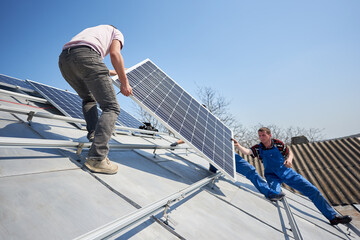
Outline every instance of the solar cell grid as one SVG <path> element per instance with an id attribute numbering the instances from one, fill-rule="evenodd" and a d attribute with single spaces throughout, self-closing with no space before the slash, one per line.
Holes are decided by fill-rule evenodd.
<path id="1" fill-rule="evenodd" d="M 177 129 L 177 131 L 178 133 L 181 126 L 181 124 L 175 119 L 170 119 L 172 120 L 168 120 L 168 124 L 175 129 Z"/>
<path id="2" fill-rule="evenodd" d="M 35 90 L 31 85 L 24 81 L 16 78 L 11 77 L 1 74 L 0 75 L 0 83 L 2 83 L 2 85 L 15 88 L 18 87 L 19 87 L 33 91 Z"/>
<path id="3" fill-rule="evenodd" d="M 164 91 L 166 92 L 166 91 L 168 92 L 172 89 L 174 85 L 169 82 L 167 78 L 164 78 L 164 82 L 162 83 Z"/>
<path id="4" fill-rule="evenodd" d="M 181 128 L 184 128 L 188 129 L 191 133 L 194 133 L 195 125 L 194 126 L 194 121 L 191 121 L 191 118 L 189 122 L 189 120 L 188 117 L 187 119 L 185 115 L 185 121 L 183 123 L 183 127 Z"/>
<path id="5" fill-rule="evenodd" d="M 134 70 L 134 74 L 137 79 L 141 79 L 145 77 L 145 76 L 142 72 L 140 68 L 138 69 L 135 71 Z"/>
<path id="6" fill-rule="evenodd" d="M 151 101 L 151 99 L 144 99 L 143 102 L 144 103 L 148 106 L 147 107 L 151 108 L 149 109 L 152 110 L 154 112 L 155 112 L 158 106 L 157 104 Z"/>
<path id="7" fill-rule="evenodd" d="M 184 115 L 185 117 L 186 112 L 181 106 L 181 102 L 180 101 L 174 109 L 173 115 L 174 113 L 175 115 L 175 113 L 179 115 L 180 117 L 180 121 L 181 123 L 185 120 Z"/>
<path id="8" fill-rule="evenodd" d="M 133 89 L 133 94 L 138 96 L 142 98 L 143 98 L 147 95 L 146 94 L 141 88 L 135 88 L 137 89 Z"/>
<path id="9" fill-rule="evenodd" d="M 30 82 L 38 91 L 41 94 L 50 102 L 61 111 L 64 115 L 75 118 L 83 118 L 83 116 L 81 108 L 79 110 L 79 106 L 81 106 L 82 102 L 81 98 L 76 94 L 66 91 L 62 90 L 42 84 L 31 81 Z"/>
<path id="10" fill-rule="evenodd" d="M 194 117 L 196 113 L 191 109 L 188 109 L 188 110 L 185 117 L 188 122 L 194 125 L 196 122 L 196 121 L 195 117 Z"/>
<path id="11" fill-rule="evenodd" d="M 149 60 L 146 60 L 127 71 L 127 75 L 134 94 L 134 100 L 139 103 L 142 107 L 159 120 L 180 138 L 196 149 L 200 153 L 204 155 L 210 163 L 215 163 L 215 166 L 221 168 L 230 178 L 235 178 L 235 163 L 234 159 L 233 146 L 231 141 L 232 133 L 221 121 L 214 116 L 161 70 Z M 119 80 L 114 82 L 119 88 Z"/>
<path id="12" fill-rule="evenodd" d="M 156 115 L 160 117 L 163 121 L 166 121 L 167 120 L 167 116 L 170 115 L 162 108 L 158 109 L 157 109 L 155 113 L 156 113 Z"/>
<path id="13" fill-rule="evenodd" d="M 165 91 L 164 93 L 160 88 L 155 88 L 154 91 L 155 94 L 159 96 L 160 100 L 161 98 L 163 102 L 164 98 L 165 100 L 166 95 Z"/>
<path id="14" fill-rule="evenodd" d="M 128 79 L 130 79 L 132 83 L 133 81 L 134 86 L 135 85 L 139 82 L 135 75 L 133 74 L 128 74 L 127 78 L 128 76 Z"/>
<path id="15" fill-rule="evenodd" d="M 154 100 L 152 101 L 158 104 L 160 104 L 163 100 L 155 91 L 151 91 L 148 95 L 147 98 Z"/>

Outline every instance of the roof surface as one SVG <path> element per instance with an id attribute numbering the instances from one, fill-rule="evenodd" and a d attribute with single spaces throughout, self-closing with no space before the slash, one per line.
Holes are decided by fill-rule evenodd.
<path id="1" fill-rule="evenodd" d="M 119 165 L 119 172 L 115 175 L 93 174 L 82 168 L 87 152 L 85 148 L 79 156 L 70 148 L 55 148 L 1 147 L 0 152 L 0 222 L 0 239 L 73 239 L 152 204 L 197 182 L 211 175 L 208 162 L 191 150 L 177 149 L 173 150 L 157 148 L 155 158 L 152 150 L 139 149 L 119 150 L 110 149 L 109 158 Z M 159 210 L 150 217 L 146 217 L 130 227 L 113 235 L 111 239 L 294 239 L 294 237 L 282 202 L 271 202 L 264 198 L 246 178 L 238 175 L 235 183 L 221 176 L 214 184 L 208 185 L 178 199 L 167 211 L 169 218 L 168 225 L 164 224 L 163 211 Z M 73 124 L 62 121 L 35 117 L 29 126 L 27 116 L 0 111 L 0 137 L 23 138 L 40 139 L 63 140 L 82 142 L 86 141 L 86 131 L 76 128 Z M 332 227 L 309 200 L 297 194 L 285 190 L 289 204 L 303 239 L 360 239 L 353 230 L 343 225 Z M 22 98 L 0 94 L 1 107 L 15 107 L 25 110 L 61 114 L 48 105 L 29 102 Z M 118 134 L 111 139 L 111 144 L 145 144 L 168 145 L 177 139 L 166 136 L 152 138 L 144 135 L 140 136 Z"/>

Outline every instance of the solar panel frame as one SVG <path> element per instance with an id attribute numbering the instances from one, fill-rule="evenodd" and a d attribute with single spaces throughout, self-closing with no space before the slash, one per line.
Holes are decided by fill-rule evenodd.
<path id="1" fill-rule="evenodd" d="M 233 136 L 232 131 L 221 122 L 217 117 L 212 114 L 157 66 L 149 59 L 147 59 L 126 70 L 126 73 L 130 84 L 133 89 L 134 96 L 131 96 L 134 101 L 159 121 L 179 138 L 182 139 L 208 161 L 220 170 L 227 176 L 236 181 L 234 149 L 231 139 Z M 163 83 L 165 89 L 157 88 L 151 80 L 155 79 L 159 82 Z M 120 83 L 116 76 L 113 79 L 115 85 L 120 89 Z M 151 73 L 149 78 L 138 68 L 142 68 Z M 223 160 L 226 154 L 227 159 L 231 158 L 231 166 Z M 152 64 L 158 71 L 154 72 L 146 63 Z M 214 139 L 217 139 L 217 144 L 222 143 L 224 150 L 217 146 Z M 176 94 L 182 94 L 176 101 Z M 156 103 L 149 100 L 149 97 L 153 98 Z M 143 81 L 137 79 L 142 77 Z M 220 135 L 219 139 L 215 133 Z M 173 121 L 168 121 L 170 117 Z M 205 145 L 203 141 L 207 141 Z"/>
<path id="2" fill-rule="evenodd" d="M 31 92 L 35 91 L 35 90 L 32 86 L 25 81 L 17 78 L 12 77 L 2 74 L 0 74 L 0 85 L 2 85 L 6 87 L 17 88 L 24 91 Z"/>
<path id="3" fill-rule="evenodd" d="M 82 108 L 82 99 L 77 94 L 44 84 L 35 82 L 36 81 L 27 80 L 35 89 L 38 92 L 64 115 L 70 117 L 84 119 Z M 124 126 L 132 128 L 139 128 L 143 123 L 136 119 L 132 115 L 125 111 L 126 110 L 121 109 L 119 116 L 118 115 L 117 125 Z M 56 102 L 48 95 L 55 96 L 55 94 L 48 91 L 51 90 L 52 92 L 57 91 L 56 95 L 61 94 L 57 99 L 62 99 L 67 102 L 60 101 Z M 78 123 L 75 123 L 77 127 L 81 129 L 82 125 Z M 100 117 L 101 111 L 98 107 L 98 113 Z M 66 94 L 66 99 L 63 95 Z M 76 108 L 70 108 L 75 107 Z"/>
<path id="4" fill-rule="evenodd" d="M 80 112 L 81 114 L 77 113 L 79 112 L 78 107 L 75 112 L 74 110 L 69 108 L 65 105 L 61 106 L 57 103 L 50 97 L 48 96 L 50 95 L 54 96 L 53 94 L 49 94 L 47 90 L 50 89 L 52 91 L 56 90 L 61 92 L 66 93 L 69 98 L 66 98 L 66 100 L 72 99 L 71 104 L 72 102 L 72 104 L 81 102 L 81 99 L 77 94 L 70 92 L 54 87 L 42 83 L 34 82 L 36 81 L 27 80 L 35 89 L 38 93 L 39 93 L 47 100 L 57 109 L 63 114 L 68 117 L 83 119 L 84 119 L 82 112 Z M 79 123 L 74 123 L 80 130 L 83 126 Z M 60 101 L 63 105 L 64 103 Z"/>

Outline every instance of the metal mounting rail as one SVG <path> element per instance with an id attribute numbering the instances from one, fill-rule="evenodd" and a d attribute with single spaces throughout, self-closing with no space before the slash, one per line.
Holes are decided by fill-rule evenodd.
<path id="1" fill-rule="evenodd" d="M 48 104 L 50 103 L 45 99 L 40 98 L 32 96 L 19 93 L 11 92 L 13 91 L 8 91 L 1 89 L 0 88 L 0 93 L 3 94 L 11 96 L 19 97 L 24 98 L 27 100 L 30 100 L 36 102 Z"/>
<path id="2" fill-rule="evenodd" d="M 292 213 L 289 205 L 286 199 L 286 197 L 285 197 L 281 200 L 284 206 L 285 211 L 287 215 L 287 217 L 289 221 L 290 226 L 293 233 L 294 237 L 295 240 L 303 240 L 303 239 L 297 224 Z"/>
<path id="3" fill-rule="evenodd" d="M 219 173 L 212 175 L 201 180 L 184 189 L 165 198 L 154 203 L 150 204 L 127 215 L 102 226 L 94 230 L 87 233 L 76 238 L 76 240 L 99 239 L 103 239 L 120 232 L 129 227 L 135 224 L 141 220 L 159 211 L 175 201 L 180 200 L 184 198 L 191 193 L 196 190 L 212 182 L 216 178 L 220 177 L 221 173 Z"/>
<path id="4" fill-rule="evenodd" d="M 360 231 L 354 224 L 350 223 L 345 225 L 347 226 L 347 227 L 353 231 L 356 235 L 360 237 Z"/>
<path id="5" fill-rule="evenodd" d="M 4 137 L 0 137 L 0 147 L 6 147 L 21 148 L 25 147 L 30 148 L 57 148 L 61 147 L 68 148 L 76 148 L 81 149 L 86 148 L 90 148 L 92 143 L 88 142 L 78 142 L 62 140 L 39 139 L 29 138 L 18 138 Z M 187 147 L 180 146 L 172 147 L 168 145 L 155 145 L 133 144 L 109 144 L 110 149 L 186 149 Z"/>
<path id="6" fill-rule="evenodd" d="M 0 111 L 19 114 L 27 115 L 29 116 L 28 121 L 31 121 L 33 117 L 38 117 L 43 118 L 54 119 L 73 123 L 77 123 L 86 124 L 85 120 L 81 119 L 63 116 L 56 115 L 48 113 L 42 112 L 29 111 L 27 110 L 16 108 L 1 106 L 1 103 L 0 106 Z M 121 126 L 116 126 L 117 131 L 118 130 L 129 131 L 138 133 L 142 133 L 154 135 L 168 135 L 167 133 L 157 132 L 147 130 L 132 128 Z"/>
<path id="7" fill-rule="evenodd" d="M 25 88 L 15 85 L 9 84 L 2 82 L 0 82 L 0 85 L 3 86 L 11 88 L 20 90 L 20 91 L 32 93 L 36 93 L 36 91 L 29 89 Z M 0 75 L 2 75 L 1 73 Z"/>

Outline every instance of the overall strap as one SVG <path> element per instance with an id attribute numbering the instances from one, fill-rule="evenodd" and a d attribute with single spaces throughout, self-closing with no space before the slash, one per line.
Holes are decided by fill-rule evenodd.
<path id="1" fill-rule="evenodd" d="M 262 150 L 263 152 L 262 148 L 263 146 L 261 142 L 259 145 L 259 155 L 262 159 L 263 158 L 262 155 Z"/>

